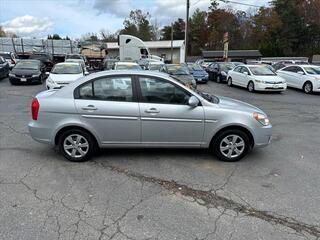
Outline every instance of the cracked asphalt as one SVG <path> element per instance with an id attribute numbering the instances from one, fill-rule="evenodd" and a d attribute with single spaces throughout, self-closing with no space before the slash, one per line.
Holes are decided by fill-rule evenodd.
<path id="1" fill-rule="evenodd" d="M 142 150 L 126 149 L 104 150 L 91 161 L 84 163 L 69 163 L 54 149 L 33 141 L 28 134 L 27 125 L 30 118 L 30 105 L 32 97 L 45 86 L 10 86 L 8 79 L 0 80 L 0 239 L 112 239 L 116 240 L 137 239 L 179 239 L 183 240 L 236 239 L 320 239 L 320 166 L 320 139 L 319 135 L 320 121 L 320 95 L 306 95 L 302 92 L 290 89 L 284 94 L 262 93 L 250 94 L 245 90 L 211 82 L 206 85 L 199 85 L 200 89 L 219 95 L 227 96 L 248 102 L 261 108 L 269 115 L 274 128 L 273 142 L 269 147 L 256 150 L 240 162 L 234 163 L 220 162 L 204 150 L 162 150 L 154 149 Z"/>

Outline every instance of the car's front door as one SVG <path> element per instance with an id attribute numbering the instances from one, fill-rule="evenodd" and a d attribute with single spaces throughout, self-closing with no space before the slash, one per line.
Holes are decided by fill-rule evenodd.
<path id="1" fill-rule="evenodd" d="M 240 80 L 242 81 L 239 82 L 240 86 L 247 87 L 249 81 L 249 77 L 250 73 L 247 67 L 241 67 L 241 76 Z"/>
<path id="2" fill-rule="evenodd" d="M 142 144 L 152 146 L 200 146 L 203 140 L 204 124 L 204 111 L 203 106 L 191 107 L 187 104 L 191 94 L 181 87 L 165 79 L 147 76 L 137 76 L 138 84 L 140 89 L 139 100 L 141 119 Z"/>
<path id="3" fill-rule="evenodd" d="M 81 121 L 86 125 L 94 129 L 103 144 L 115 145 L 132 144 L 140 144 L 141 137 L 139 105 L 135 97 L 131 76 L 105 76 L 94 80 L 79 87 L 75 101 L 76 107 L 80 116 Z M 117 80 L 121 80 L 127 84 L 126 87 L 123 86 L 119 89 L 116 84 Z"/>

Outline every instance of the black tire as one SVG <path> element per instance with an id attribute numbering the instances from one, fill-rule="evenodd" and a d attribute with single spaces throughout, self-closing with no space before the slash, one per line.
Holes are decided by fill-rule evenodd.
<path id="1" fill-rule="evenodd" d="M 234 86 L 233 85 L 232 82 L 232 78 L 230 76 L 227 81 L 227 85 L 230 87 Z"/>
<path id="2" fill-rule="evenodd" d="M 219 160 L 227 162 L 235 162 L 240 160 L 247 155 L 248 151 L 252 148 L 251 147 L 248 135 L 243 131 L 236 129 L 229 129 L 227 130 L 222 132 L 217 136 L 216 136 L 214 141 L 211 147 L 212 150 L 215 155 Z M 240 156 L 230 156 L 232 157 L 225 156 L 220 148 L 221 144 L 225 144 L 226 143 L 222 141 L 229 136 L 236 136 L 241 137 L 237 140 L 242 140 L 244 144 L 243 149 L 241 147 L 241 154 L 238 155 Z M 232 148 L 232 153 L 235 153 L 233 149 Z M 224 150 L 227 151 L 229 150 Z"/>
<path id="3" fill-rule="evenodd" d="M 216 81 L 217 83 L 221 83 L 221 77 L 218 75 L 217 74 Z"/>
<path id="4" fill-rule="evenodd" d="M 249 92 L 255 92 L 255 87 L 253 82 L 251 80 L 248 84 L 247 88 Z"/>
<path id="5" fill-rule="evenodd" d="M 78 129 L 71 130 L 73 129 L 69 130 L 68 130 L 61 134 L 59 138 L 58 143 L 59 150 L 66 159 L 72 162 L 83 162 L 87 161 L 91 158 L 97 147 L 96 142 L 92 135 L 85 131 Z M 74 139 L 72 136 L 80 136 L 86 140 L 86 142 L 84 141 L 78 144 L 84 143 L 88 143 L 88 148 L 86 152 L 83 156 L 79 156 L 80 152 L 76 149 L 76 153 L 78 153 L 78 156 L 74 156 L 74 157 L 70 155 L 72 153 L 68 153 L 66 149 L 65 151 L 64 144 L 65 142 L 68 137 L 72 137 Z M 85 149 L 85 146 L 84 148 L 81 149 Z"/>
<path id="6" fill-rule="evenodd" d="M 311 82 L 307 81 L 303 86 L 303 91 L 307 94 L 311 94 L 313 90 L 313 86 Z"/>

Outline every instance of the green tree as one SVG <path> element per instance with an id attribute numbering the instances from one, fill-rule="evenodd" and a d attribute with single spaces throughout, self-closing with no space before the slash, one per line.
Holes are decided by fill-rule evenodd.
<path id="1" fill-rule="evenodd" d="M 189 48 L 191 55 L 201 55 L 201 51 L 206 45 L 208 41 L 208 37 L 209 35 L 208 31 L 207 18 L 207 12 L 196 9 L 196 10 L 193 14 L 190 20 L 189 27 L 189 41 L 190 45 Z"/>
<path id="2" fill-rule="evenodd" d="M 183 19 L 179 18 L 173 23 L 172 29 L 173 27 L 173 39 L 176 40 L 183 40 L 185 37 L 185 22 Z M 167 25 L 169 26 L 164 26 L 162 30 L 162 40 L 171 40 L 171 25 Z"/>
<path id="3" fill-rule="evenodd" d="M 151 15 L 148 13 L 143 13 L 140 9 L 133 11 L 130 12 L 129 18 L 124 21 L 123 26 L 124 24 L 124 29 L 120 30 L 120 34 L 126 34 L 135 36 L 139 38 L 144 41 L 149 41 L 151 40 L 153 35 L 152 30 L 152 25 L 151 27 L 150 21 Z"/>

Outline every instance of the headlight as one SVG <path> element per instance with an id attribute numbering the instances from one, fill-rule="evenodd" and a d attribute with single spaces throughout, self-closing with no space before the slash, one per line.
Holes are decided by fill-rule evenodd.
<path id="1" fill-rule="evenodd" d="M 39 77 L 41 75 L 39 74 L 34 74 L 36 75 L 32 75 L 32 77 Z"/>
<path id="2" fill-rule="evenodd" d="M 255 82 L 260 83 L 265 83 L 265 81 L 263 80 L 259 80 L 255 79 Z"/>
<path id="3" fill-rule="evenodd" d="M 270 123 L 269 119 L 264 115 L 259 113 L 255 113 L 257 112 L 253 113 L 253 118 L 255 119 L 264 126 L 268 126 Z"/>
<path id="4" fill-rule="evenodd" d="M 9 73 L 9 77 L 15 77 L 15 74 L 11 73 Z"/>

